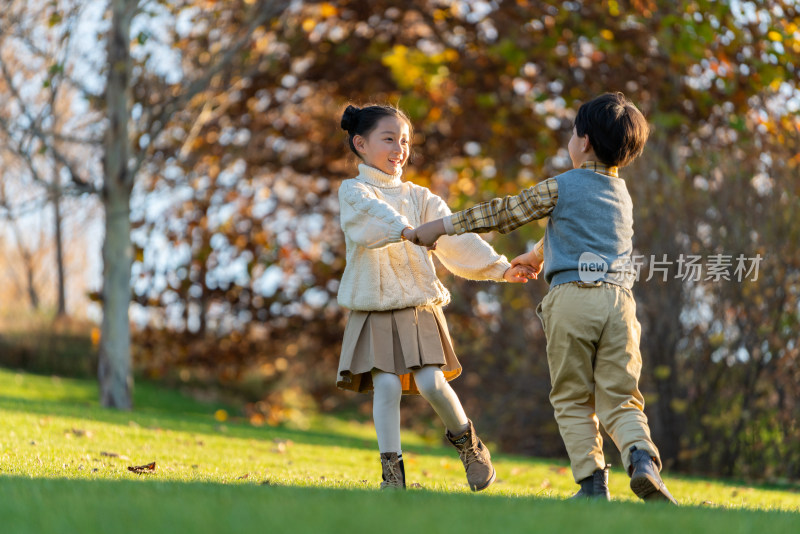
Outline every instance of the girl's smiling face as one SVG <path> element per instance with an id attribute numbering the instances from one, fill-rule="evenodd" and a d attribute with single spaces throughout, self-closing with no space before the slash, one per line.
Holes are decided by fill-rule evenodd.
<path id="1" fill-rule="evenodd" d="M 365 163 L 387 174 L 395 175 L 400 173 L 410 154 L 409 125 L 400 117 L 387 116 L 380 119 L 372 130 L 366 137 L 358 135 L 353 139 L 353 143 Z"/>

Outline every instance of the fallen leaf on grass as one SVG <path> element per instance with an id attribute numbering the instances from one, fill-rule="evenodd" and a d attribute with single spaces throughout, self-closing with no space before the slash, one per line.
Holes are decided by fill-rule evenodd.
<path id="1" fill-rule="evenodd" d="M 137 474 L 142 473 L 154 472 L 156 467 L 156 461 L 151 462 L 151 463 L 139 466 L 128 466 L 127 468 L 129 471 L 137 473 Z"/>

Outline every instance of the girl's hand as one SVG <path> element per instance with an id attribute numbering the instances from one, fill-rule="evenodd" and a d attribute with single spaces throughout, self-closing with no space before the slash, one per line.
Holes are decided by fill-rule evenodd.
<path id="1" fill-rule="evenodd" d="M 512 267 L 517 266 L 527 266 L 533 274 L 532 278 L 537 278 L 542 269 L 543 263 L 543 258 L 541 258 L 535 253 L 535 249 L 518 256 L 511 261 Z"/>
<path id="2" fill-rule="evenodd" d="M 514 283 L 527 283 L 528 279 L 535 279 L 539 275 L 526 265 L 517 265 L 511 267 L 505 271 L 503 277 L 507 282 Z"/>

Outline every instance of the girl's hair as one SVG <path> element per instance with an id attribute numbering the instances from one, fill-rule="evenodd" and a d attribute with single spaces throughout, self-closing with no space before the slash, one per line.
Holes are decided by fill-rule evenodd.
<path id="1" fill-rule="evenodd" d="M 413 139 L 413 129 L 411 122 L 403 111 L 392 106 L 386 105 L 371 105 L 361 108 L 349 104 L 342 115 L 341 124 L 341 128 L 348 132 L 348 143 L 352 152 L 361 158 L 353 143 L 353 139 L 355 135 L 360 135 L 365 138 L 376 126 L 380 119 L 388 116 L 400 118 L 401 120 L 405 121 L 409 128 L 409 137 Z"/>

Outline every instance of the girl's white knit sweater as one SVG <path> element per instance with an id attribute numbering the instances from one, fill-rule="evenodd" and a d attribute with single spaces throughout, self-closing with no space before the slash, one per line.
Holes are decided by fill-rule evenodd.
<path id="1" fill-rule="evenodd" d="M 452 214 L 443 200 L 428 189 L 409 182 L 402 182 L 400 175 L 389 175 L 365 164 L 360 164 L 358 177 L 343 181 L 339 189 L 340 217 L 346 240 L 346 265 L 338 293 L 338 301 L 341 306 L 354 310 L 367 311 L 381 311 L 428 305 L 446 305 L 450 300 L 450 293 L 437 278 L 430 251 L 401 239 L 402 230 Z M 438 241 L 435 253 L 444 266 L 453 273 L 466 279 L 504 281 L 503 274 L 511 266 L 505 257 L 496 253 L 491 246 L 475 234 L 470 233 L 454 236 L 442 236 Z"/>

